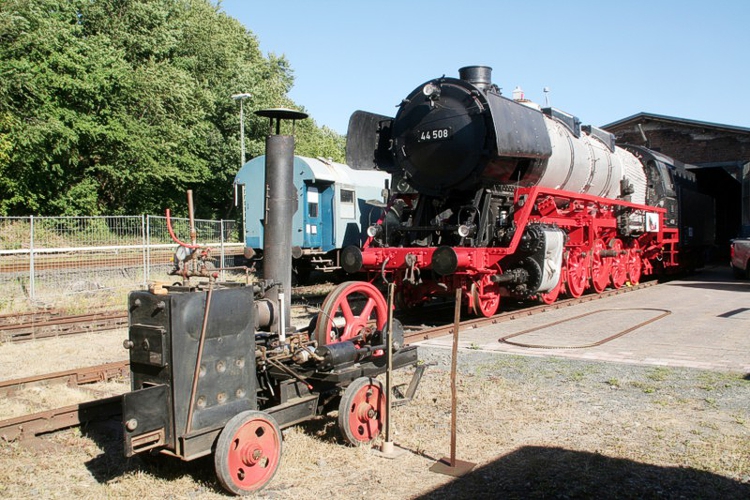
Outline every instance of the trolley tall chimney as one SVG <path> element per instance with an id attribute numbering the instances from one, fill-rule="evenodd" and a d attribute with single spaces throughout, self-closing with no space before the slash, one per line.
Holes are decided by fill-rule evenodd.
<path id="1" fill-rule="evenodd" d="M 297 209 L 297 198 L 293 180 L 293 169 L 295 142 L 294 137 L 294 121 L 307 118 L 307 114 L 289 109 L 277 108 L 255 111 L 256 115 L 269 118 L 269 134 L 266 138 L 265 178 L 266 184 L 264 228 L 264 255 L 263 276 L 266 281 L 274 280 L 277 284 L 267 291 L 266 297 L 274 303 L 279 304 L 280 286 L 286 296 L 281 313 L 282 317 L 275 321 L 271 330 L 283 336 L 286 328 L 290 323 L 291 312 L 290 301 L 292 266 L 292 255 L 291 244 L 292 238 L 293 216 Z M 281 120 L 292 120 L 292 135 L 281 135 Z"/>

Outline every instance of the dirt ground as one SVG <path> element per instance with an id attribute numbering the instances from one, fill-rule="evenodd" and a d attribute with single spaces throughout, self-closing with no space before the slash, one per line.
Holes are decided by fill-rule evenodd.
<path id="1" fill-rule="evenodd" d="M 434 462 L 450 453 L 450 351 L 420 348 L 420 357 L 430 364 L 414 402 L 393 411 L 394 442 L 407 451 L 397 459 L 384 459 L 366 448 L 346 447 L 339 436 L 334 413 L 285 430 L 282 461 L 274 480 L 256 498 L 276 499 L 427 498 L 750 498 L 750 380 L 746 374 L 586 362 L 551 357 L 535 358 L 468 350 L 459 352 L 457 459 L 477 464 L 469 474 L 459 479 L 429 471 Z M 226 497 L 216 482 L 211 458 L 184 463 L 168 458 L 146 462 L 139 458 L 125 459 L 122 454 L 120 422 L 109 421 L 42 436 L 41 447 L 32 448 L 16 443 L 0 442 L 0 498 L 133 498 L 210 499 Z M 0 379 L 69 368 L 78 361 L 82 348 L 87 354 L 86 365 L 124 359 L 123 332 L 25 344 L 0 344 Z M 399 373 L 399 381 L 407 382 L 409 373 Z M 9 403 L 0 400 L 0 412 Z"/>

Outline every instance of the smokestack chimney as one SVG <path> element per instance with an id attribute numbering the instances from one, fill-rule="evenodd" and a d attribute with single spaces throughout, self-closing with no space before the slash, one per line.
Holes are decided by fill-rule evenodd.
<path id="1" fill-rule="evenodd" d="M 264 236 L 264 261 L 263 276 L 266 281 L 274 281 L 280 283 L 286 296 L 282 313 L 284 318 L 283 325 L 290 325 L 291 310 L 289 297 L 291 292 L 292 254 L 291 244 L 292 238 L 293 216 L 297 209 L 297 199 L 293 181 L 294 150 L 295 146 L 294 135 L 281 135 L 281 120 L 298 120 L 307 118 L 307 114 L 298 111 L 286 109 L 268 109 L 256 111 L 256 115 L 269 118 L 269 134 L 266 139 L 265 178 L 266 184 Z M 269 289 L 266 297 L 278 305 L 279 299 L 279 285 Z M 286 332 L 279 331 L 279 323 L 274 323 L 272 330 L 283 336 Z"/>
<path id="2" fill-rule="evenodd" d="M 491 75 L 492 71 L 492 68 L 488 66 L 467 66 L 459 69 L 459 78 L 472 84 L 485 91 L 492 85 Z"/>

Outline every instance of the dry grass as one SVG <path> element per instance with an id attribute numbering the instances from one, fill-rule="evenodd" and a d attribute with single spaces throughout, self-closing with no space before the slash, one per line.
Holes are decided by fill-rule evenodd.
<path id="1" fill-rule="evenodd" d="M 15 343 L 10 342 L 0 343 L 0 380 L 6 380 L 68 370 L 75 368 L 126 360 L 128 355 L 122 344 L 127 337 L 127 329 L 120 329 L 107 332 L 81 334 L 68 337 L 52 338 Z"/>

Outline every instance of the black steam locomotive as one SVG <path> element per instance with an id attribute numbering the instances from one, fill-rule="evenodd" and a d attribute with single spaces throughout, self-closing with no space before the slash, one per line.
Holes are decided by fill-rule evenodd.
<path id="1" fill-rule="evenodd" d="M 491 67 L 475 66 L 461 68 L 459 78 L 441 77 L 420 85 L 403 100 L 394 118 L 358 111 L 350 118 L 346 162 L 355 169 L 383 169 L 394 177 L 382 220 L 368 229 L 370 238 L 363 248 L 348 247 L 342 254 L 343 268 L 349 272 L 367 272 L 371 279 L 381 277 L 397 284 L 401 304 L 409 307 L 461 288 L 466 307 L 478 315 L 490 316 L 497 311 L 501 297 L 532 298 L 553 302 L 562 291 L 575 298 L 590 288 L 599 293 L 608 286 L 619 287 L 640 281 L 642 275 L 672 271 L 694 260 L 691 248 L 713 242 L 713 201 L 695 190 L 695 176 L 681 163 L 645 148 L 616 146 L 613 134 L 592 126 L 582 126 L 577 117 L 553 108 L 543 108 L 521 97 L 507 99 L 491 81 Z"/>

